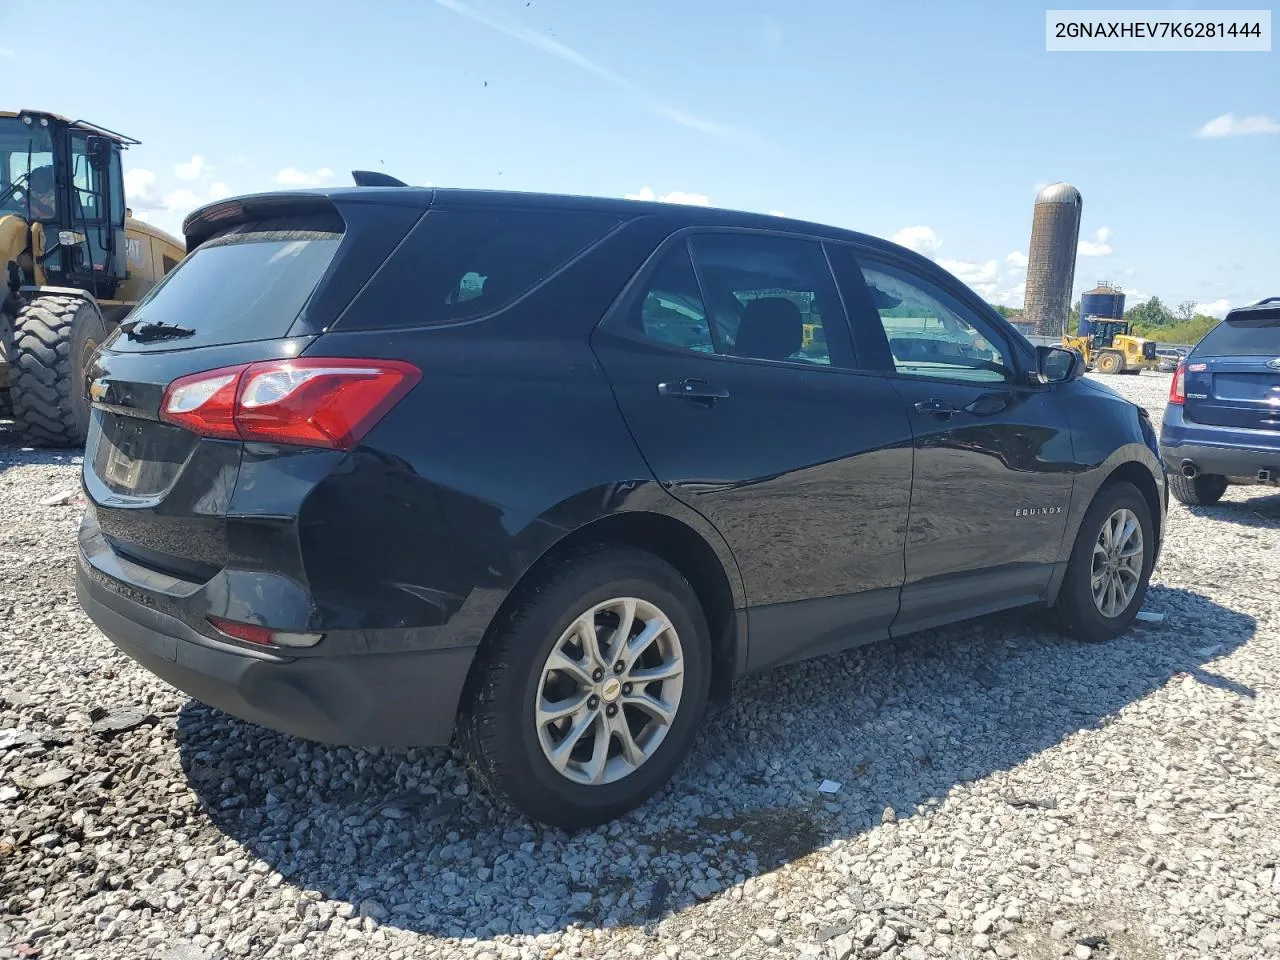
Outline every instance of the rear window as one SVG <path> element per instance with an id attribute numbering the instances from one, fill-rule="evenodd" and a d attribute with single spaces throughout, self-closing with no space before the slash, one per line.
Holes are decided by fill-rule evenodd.
<path id="1" fill-rule="evenodd" d="M 431 210 L 378 273 L 372 299 L 340 320 L 338 328 L 407 327 L 470 320 L 492 313 L 527 293 L 604 236 L 622 221 L 615 216 L 548 210 L 463 208 Z M 411 306 L 400 294 L 412 290 Z"/>
<path id="2" fill-rule="evenodd" d="M 1193 351 L 1195 355 L 1227 356 L 1280 356 L 1280 309 L 1255 318 L 1230 318 L 1221 322 L 1207 333 L 1195 347 Z"/>
<path id="3" fill-rule="evenodd" d="M 279 338 L 285 336 L 323 277 L 341 242 L 340 221 L 327 219 L 286 224 L 262 222 L 237 226 L 207 241 L 180 263 L 145 297 L 128 317 L 137 324 L 177 325 L 193 332 L 190 336 L 140 341 L 121 334 L 111 345 L 114 350 L 128 352 L 171 350 Z"/>

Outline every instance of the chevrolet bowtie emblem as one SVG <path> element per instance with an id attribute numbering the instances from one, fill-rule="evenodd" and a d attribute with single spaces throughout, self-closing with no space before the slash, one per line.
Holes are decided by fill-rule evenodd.
<path id="1" fill-rule="evenodd" d="M 106 381 L 100 379 L 92 381 L 89 387 L 89 396 L 91 401 L 98 402 L 102 401 L 108 393 L 108 385 Z"/>

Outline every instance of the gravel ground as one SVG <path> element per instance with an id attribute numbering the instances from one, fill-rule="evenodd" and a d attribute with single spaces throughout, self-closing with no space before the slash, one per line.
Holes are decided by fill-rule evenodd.
<path id="1" fill-rule="evenodd" d="M 713 716 L 677 780 L 638 813 L 608 827 L 571 836 L 515 818 L 475 791 L 450 750 L 363 751 L 315 746 L 235 721 L 187 700 L 115 652 L 76 607 L 71 569 L 79 503 L 41 504 L 77 484 L 78 458 L 6 447 L 0 434 L 0 957 L 255 958 L 626 958 L 1101 957 L 1147 958 L 1280 956 L 1280 603 L 1280 494 L 1234 487 L 1219 507 L 1192 510 L 1172 504 L 1169 534 L 1147 607 L 1168 617 L 1105 646 L 1082 646 L 1051 631 L 1036 612 L 1016 613 L 810 662 L 738 683 L 732 705 Z M 1169 376 L 1108 379 L 1159 417 Z M 833 795 L 818 790 L 824 778 L 842 784 Z"/>

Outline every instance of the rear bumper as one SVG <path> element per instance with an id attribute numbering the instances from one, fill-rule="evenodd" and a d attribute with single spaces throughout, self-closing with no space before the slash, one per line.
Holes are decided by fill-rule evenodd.
<path id="1" fill-rule="evenodd" d="M 1160 454 L 1170 472 L 1180 472 L 1184 461 L 1192 461 L 1201 473 L 1221 475 L 1241 480 L 1255 480 L 1260 470 L 1271 470 L 1273 475 L 1280 475 L 1280 432 L 1200 424 L 1186 420 L 1180 407 L 1171 404 L 1166 410 L 1160 437 Z"/>
<path id="2" fill-rule="evenodd" d="M 77 597 L 88 616 L 115 645 L 148 670 L 194 699 L 238 718 L 291 735 L 334 745 L 367 746 L 430 746 L 447 744 L 452 736 L 457 704 L 474 655 L 474 647 L 460 647 L 402 652 L 325 656 L 318 652 L 292 658 L 213 640 L 194 631 L 186 623 L 120 591 L 130 589 L 94 569 L 80 550 L 77 574 Z"/>
<path id="3" fill-rule="evenodd" d="M 1232 447 L 1198 443 L 1166 444 L 1161 443 L 1160 448 L 1161 456 L 1170 472 L 1179 472 L 1186 461 L 1193 462 L 1201 474 L 1212 474 L 1226 476 L 1233 479 L 1254 481 L 1261 470 L 1269 470 L 1274 478 L 1280 478 L 1280 450 L 1270 450 L 1263 448 Z"/>

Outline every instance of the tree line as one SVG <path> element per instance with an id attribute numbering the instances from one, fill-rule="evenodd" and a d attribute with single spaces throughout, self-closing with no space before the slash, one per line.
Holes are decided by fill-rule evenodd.
<path id="1" fill-rule="evenodd" d="M 1157 297 L 1153 297 L 1131 307 L 1124 313 L 1124 319 L 1130 323 L 1134 335 L 1159 342 L 1181 344 L 1194 344 L 1219 322 L 1218 318 L 1196 312 L 1196 301 L 1185 301 L 1171 309 Z M 1072 307 L 1068 319 L 1068 331 L 1074 333 L 1079 327 L 1080 305 L 1078 300 Z M 1023 310 L 1002 305 L 991 304 L 1005 318 L 1020 318 Z"/>

